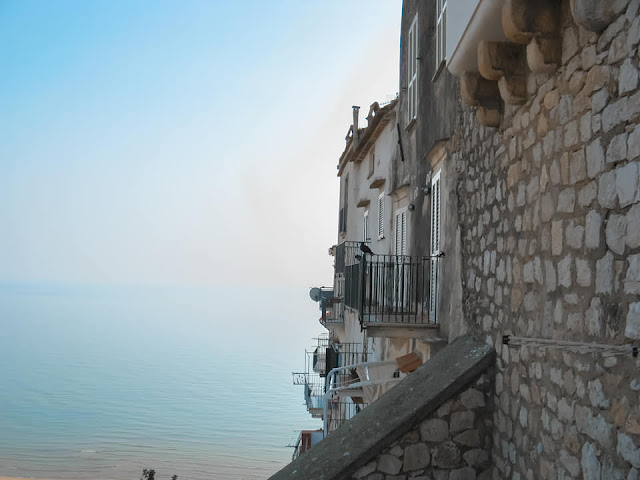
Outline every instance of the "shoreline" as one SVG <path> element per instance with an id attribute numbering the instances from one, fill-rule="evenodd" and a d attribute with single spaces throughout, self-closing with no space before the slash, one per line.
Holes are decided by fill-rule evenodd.
<path id="1" fill-rule="evenodd" d="M 65 479 L 61 479 L 39 478 L 37 479 L 33 478 L 21 477 L 1 476 L 0 474 L 0 480 L 63 480 Z"/>

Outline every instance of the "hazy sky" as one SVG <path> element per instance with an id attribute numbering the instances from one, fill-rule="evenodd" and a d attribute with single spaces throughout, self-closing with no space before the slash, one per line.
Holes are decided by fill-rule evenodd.
<path id="1" fill-rule="evenodd" d="M 351 105 L 361 105 L 363 118 L 372 102 L 389 100 L 398 90 L 398 65 L 401 0 L 257 0 L 253 1 L 139 0 L 0 0 L 0 281 L 313 286 L 332 283 L 332 260 L 326 252 L 337 239 L 338 182 L 335 169 L 351 119 Z"/>

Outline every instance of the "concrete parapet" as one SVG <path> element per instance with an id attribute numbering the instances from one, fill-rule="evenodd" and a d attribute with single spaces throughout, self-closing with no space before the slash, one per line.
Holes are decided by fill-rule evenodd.
<path id="1" fill-rule="evenodd" d="M 442 469 L 464 468 L 477 459 L 474 453 L 468 454 L 472 459 L 465 463 L 461 457 L 469 450 L 489 451 L 490 431 L 486 431 L 486 419 L 476 416 L 472 410 L 485 407 L 485 394 L 473 387 L 484 372 L 494 364 L 495 352 L 492 347 L 466 335 L 457 339 L 392 389 L 309 451 L 272 476 L 271 480 L 319 479 L 328 480 L 344 480 L 364 477 L 376 471 L 387 473 L 420 469 L 431 463 Z M 449 420 L 447 434 L 442 438 L 425 434 L 420 443 L 421 423 L 442 408 L 449 408 L 446 413 Z M 460 394 L 459 408 L 452 409 L 449 400 Z M 491 378 L 483 378 L 480 382 L 490 391 Z M 479 462 L 477 468 L 486 468 L 486 462 Z"/>

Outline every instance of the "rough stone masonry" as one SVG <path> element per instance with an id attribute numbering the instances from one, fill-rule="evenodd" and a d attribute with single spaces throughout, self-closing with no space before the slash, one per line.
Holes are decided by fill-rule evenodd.
<path id="1" fill-rule="evenodd" d="M 640 336 L 640 93 L 639 84 L 640 0 L 610 2 L 619 16 L 602 32 L 594 34 L 577 25 L 570 14 L 570 1 L 562 2 L 561 66 L 553 73 L 527 75 L 527 100 L 521 105 L 506 105 L 500 128 L 488 128 L 477 123 L 474 108 L 464 107 L 449 149 L 457 174 L 458 221 L 461 232 L 464 319 L 497 348 L 498 355 L 494 397 L 492 456 L 495 479 L 638 479 L 640 466 L 640 360 L 631 356 L 575 353 L 565 349 L 513 348 L 502 344 L 502 335 L 613 344 L 639 344 Z"/>

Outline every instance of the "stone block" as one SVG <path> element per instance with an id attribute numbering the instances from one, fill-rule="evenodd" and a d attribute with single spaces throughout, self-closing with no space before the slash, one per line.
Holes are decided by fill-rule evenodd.
<path id="1" fill-rule="evenodd" d="M 625 337 L 636 340 L 640 340 L 640 302 L 634 302 L 629 305 L 629 310 L 626 319 Z"/>
<path id="2" fill-rule="evenodd" d="M 636 468 L 640 468 L 640 453 L 638 448 L 635 443 L 631 437 L 623 433 L 618 432 L 617 441 L 616 452 L 620 455 L 629 463 Z"/>
<path id="3" fill-rule="evenodd" d="M 580 119 L 580 141 L 583 143 L 587 142 L 591 139 L 592 131 L 592 116 L 591 112 L 587 112 L 587 113 L 583 115 Z"/>
<path id="4" fill-rule="evenodd" d="M 559 453 L 559 458 L 560 462 L 567 470 L 573 477 L 577 477 L 580 472 L 580 464 L 577 458 L 569 454 L 566 450 L 562 449 Z"/>
<path id="5" fill-rule="evenodd" d="M 455 433 L 474 428 L 475 416 L 474 412 L 470 411 L 463 411 L 461 412 L 456 412 L 451 415 L 449 428 L 451 433 Z"/>
<path id="6" fill-rule="evenodd" d="M 562 259 L 558 263 L 558 284 L 567 288 L 571 287 L 572 267 L 572 259 L 569 254 Z"/>
<path id="7" fill-rule="evenodd" d="M 575 21 L 580 25 L 586 29 L 593 32 L 599 32 L 606 28 L 616 18 L 616 12 L 610 2 L 603 3 L 598 0 L 573 0 L 571 3 L 571 13 Z M 604 41 L 603 49 L 606 45 L 606 37 Z"/>
<path id="8" fill-rule="evenodd" d="M 607 132 L 620 123 L 625 122 L 634 117 L 640 112 L 640 92 L 637 92 L 630 96 L 622 98 L 616 101 L 611 103 L 605 107 L 602 113 L 602 131 Z"/>
<path id="9" fill-rule="evenodd" d="M 622 133 L 612 138 L 607 148 L 606 155 L 606 163 L 616 163 L 626 159 L 627 155 L 627 133 Z"/>
<path id="10" fill-rule="evenodd" d="M 576 120 L 572 120 L 565 125 L 563 134 L 564 142 L 564 147 L 568 148 L 572 147 L 577 144 L 579 139 L 578 134 L 578 125 Z"/>
<path id="11" fill-rule="evenodd" d="M 562 421 L 573 423 L 574 407 L 574 402 L 565 398 L 561 398 L 558 402 L 558 418 Z"/>
<path id="12" fill-rule="evenodd" d="M 463 458 L 468 466 L 476 468 L 483 467 L 489 464 L 489 455 L 487 451 L 482 449 L 472 449 L 467 451 L 463 454 Z"/>
<path id="13" fill-rule="evenodd" d="M 557 212 L 569 213 L 573 212 L 575 207 L 575 190 L 572 188 L 566 188 L 559 193 L 558 198 Z"/>
<path id="14" fill-rule="evenodd" d="M 590 402 L 593 407 L 597 407 L 603 409 L 608 409 L 610 406 L 610 402 L 607 398 L 603 390 L 603 387 L 600 379 L 596 379 L 588 382 L 587 386 L 587 390 Z"/>
<path id="15" fill-rule="evenodd" d="M 611 252 L 607 252 L 604 257 L 603 257 L 596 262 L 596 293 L 611 293 L 613 286 L 613 256 Z"/>
<path id="16" fill-rule="evenodd" d="M 454 442 L 468 447 L 472 447 L 476 448 L 481 446 L 481 438 L 478 429 L 471 429 L 463 432 L 457 435 L 453 438 Z"/>
<path id="17" fill-rule="evenodd" d="M 473 468 L 464 467 L 464 468 L 452 470 L 448 475 L 448 480 L 481 480 L 476 476 L 476 472 Z M 442 480 L 445 480 L 445 477 L 442 477 Z"/>
<path id="18" fill-rule="evenodd" d="M 607 222 L 605 233 L 606 242 L 609 249 L 615 253 L 621 255 L 624 253 L 626 240 L 626 217 L 623 215 L 612 214 L 609 218 Z"/>
<path id="19" fill-rule="evenodd" d="M 432 449 L 432 457 L 431 462 L 433 466 L 444 468 L 453 468 L 459 465 L 461 458 L 460 450 L 453 441 L 448 440 L 440 443 Z"/>
<path id="20" fill-rule="evenodd" d="M 609 100 L 609 94 L 608 89 L 604 88 L 600 90 L 593 94 L 592 99 L 592 112 L 593 114 L 601 112 L 607 104 Z"/>
<path id="21" fill-rule="evenodd" d="M 565 231 L 565 235 L 566 245 L 571 248 L 578 249 L 582 248 L 584 231 L 584 227 L 580 225 L 576 224 L 574 220 L 570 220 L 567 225 Z"/>
<path id="22" fill-rule="evenodd" d="M 387 454 L 383 454 L 378 457 L 377 466 L 377 470 L 383 473 L 387 474 L 396 475 L 401 471 L 402 467 L 402 461 L 398 458 L 392 455 Z"/>
<path id="23" fill-rule="evenodd" d="M 595 446 L 589 442 L 585 442 L 581 451 L 581 466 L 584 480 L 601 480 L 601 465 L 598 459 L 599 452 Z"/>
<path id="24" fill-rule="evenodd" d="M 447 421 L 439 418 L 434 419 L 429 419 L 423 422 L 420 426 L 420 436 L 422 441 L 436 443 L 443 441 L 449 437 L 449 427 Z"/>
<path id="25" fill-rule="evenodd" d="M 616 176 L 616 190 L 620 207 L 624 207 L 631 204 L 640 201 L 640 189 L 639 187 L 640 171 L 639 161 L 633 161 L 624 166 L 619 167 L 615 170 Z"/>
<path id="26" fill-rule="evenodd" d="M 553 262 L 549 260 L 545 260 L 545 283 L 547 292 L 551 292 L 556 290 L 556 271 Z"/>
<path id="27" fill-rule="evenodd" d="M 587 334 L 591 336 L 602 336 L 602 323 L 603 311 L 601 303 L 599 297 L 593 297 L 590 303 L 590 306 L 587 310 L 585 317 Z"/>
<path id="28" fill-rule="evenodd" d="M 627 261 L 628 259 L 629 266 L 627 270 L 625 279 L 624 284 L 624 292 L 628 294 L 640 294 L 640 254 L 628 256 Z"/>
<path id="29" fill-rule="evenodd" d="M 631 160 L 635 159 L 636 157 L 640 156 L 640 125 L 636 125 L 633 131 L 628 135 L 627 142 L 627 158 Z"/>
<path id="30" fill-rule="evenodd" d="M 631 52 L 627 49 L 626 32 L 622 32 L 616 36 L 611 43 L 608 51 L 607 62 L 610 64 L 614 64 L 628 56 Z"/>
<path id="31" fill-rule="evenodd" d="M 484 407 L 486 403 L 485 402 L 484 394 L 480 391 L 473 388 L 469 388 L 463 392 L 460 396 L 460 400 L 462 404 L 468 409 L 474 409 Z"/>
<path id="32" fill-rule="evenodd" d="M 584 149 L 580 149 L 572 154 L 570 162 L 569 183 L 574 184 L 579 182 L 587 178 L 587 173 L 585 161 L 585 153 Z"/>
<path id="33" fill-rule="evenodd" d="M 401 456 L 405 453 L 404 452 L 403 448 L 398 445 L 393 446 L 388 452 L 389 453 L 397 457 L 403 457 Z"/>
<path id="34" fill-rule="evenodd" d="M 430 462 L 430 452 L 428 447 L 423 442 L 406 447 L 404 450 L 404 459 L 403 472 L 410 472 L 422 469 L 428 466 Z"/>
<path id="35" fill-rule="evenodd" d="M 636 410 L 630 413 L 626 418 L 624 425 L 625 430 L 627 433 L 636 434 L 634 435 L 640 434 L 640 412 L 636 407 Z"/>
<path id="36" fill-rule="evenodd" d="M 600 235 L 602 224 L 602 219 L 599 213 L 595 210 L 591 210 L 586 216 L 585 225 L 585 246 L 589 249 L 594 249 L 599 247 L 600 243 Z M 640 216 L 640 210 L 639 213 Z"/>
<path id="37" fill-rule="evenodd" d="M 585 407 L 581 405 L 575 405 L 575 415 L 577 430 L 595 440 L 604 448 L 611 448 L 613 445 L 612 432 L 612 425 L 607 422 L 601 415 L 594 416 L 591 411 L 590 407 Z"/>
<path id="38" fill-rule="evenodd" d="M 591 270 L 589 262 L 587 260 L 576 258 L 576 279 L 579 286 L 587 287 L 591 285 Z"/>
<path id="39" fill-rule="evenodd" d="M 597 195 L 597 185 L 595 181 L 592 181 L 579 190 L 578 195 L 578 205 L 582 208 L 590 206 L 595 199 Z"/>
<path id="40" fill-rule="evenodd" d="M 624 62 L 620 68 L 618 79 L 618 89 L 619 95 L 623 95 L 632 91 L 636 89 L 638 85 L 638 71 L 632 63 L 630 58 L 627 58 Z"/>
<path id="41" fill-rule="evenodd" d="M 563 229 L 562 220 L 552 221 L 551 230 L 551 249 L 553 255 L 558 255 L 562 254 L 563 246 Z"/>
<path id="42" fill-rule="evenodd" d="M 596 138 L 592 143 L 587 146 L 586 151 L 587 172 L 589 177 L 593 178 L 597 175 L 604 169 L 605 161 L 604 150 L 601 144 L 600 138 Z"/>
<path id="43" fill-rule="evenodd" d="M 627 213 L 626 217 L 627 223 L 626 242 L 628 247 L 633 248 L 640 247 L 640 204 L 636 204 L 631 207 Z"/>
<path id="44" fill-rule="evenodd" d="M 612 209 L 616 207 L 617 203 L 616 176 L 615 171 L 610 171 L 602 174 L 599 179 L 598 186 L 598 203 L 604 208 Z"/>

